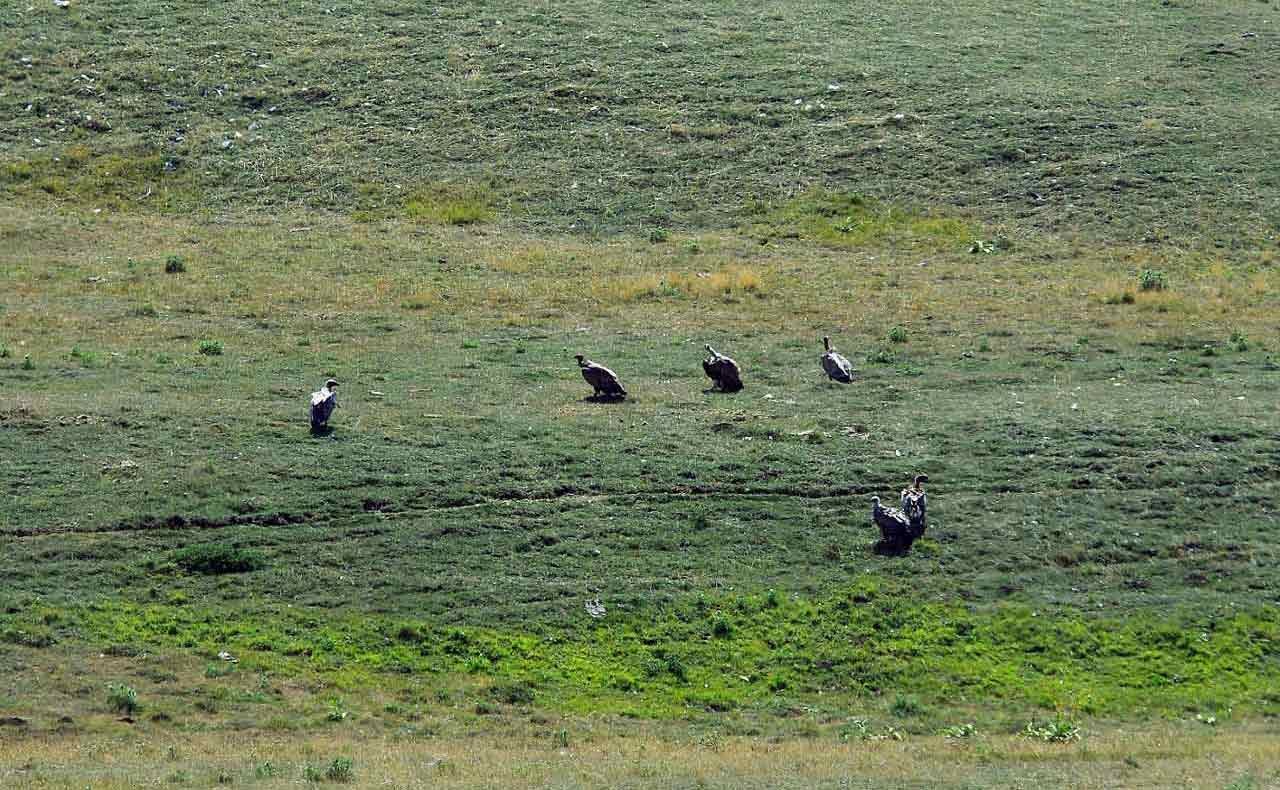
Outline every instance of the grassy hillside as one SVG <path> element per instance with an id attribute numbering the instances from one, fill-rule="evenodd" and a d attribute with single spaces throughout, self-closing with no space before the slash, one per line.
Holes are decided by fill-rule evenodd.
<path id="1" fill-rule="evenodd" d="M 1026 781 L 1251 787 L 1280 778 L 1277 533 L 1280 464 L 1277 200 L 1274 14 L 1267 3 L 845 4 L 562 4 L 554 8 L 398 3 L 170 4 L 128 3 L 0 8 L 0 241 L 0 557 L 0 786 L 127 786 L 131 782 L 296 784 L 299 780 L 529 786 L 839 786 L 1024 786 Z M 869 497 L 893 495 L 917 471 L 930 474 L 930 532 L 906 557 L 875 554 Z M 614 367 L 633 396 L 622 404 L 593 403 L 571 357 L 578 352 Z M 698 364 L 708 342 L 743 364 L 745 392 L 712 394 Z M 306 396 L 331 374 L 342 382 L 331 435 L 307 433 Z M 853 386 L 828 383 L 817 362 L 828 333 L 859 371 Z"/>
<path id="2" fill-rule="evenodd" d="M 1280 172 L 1269 144 L 1280 132 L 1273 108 L 1278 53 L 1273 9 L 1260 2 L 968 2 L 832 3 L 634 4 L 589 0 L 513 8 L 508 3 L 290 2 L 278 13 L 255 4 L 131 1 L 111 4 L 9 4 L 0 14 L 7 81 L 0 96 L 8 189 L 95 201 L 101 196 L 85 172 L 128 171 L 110 190 L 115 201 L 163 209 L 308 207 L 377 214 L 437 182 L 483 188 L 504 212 L 536 227 L 582 231 L 737 224 L 749 206 L 816 185 L 861 191 L 900 202 L 961 208 L 991 219 L 1134 239 L 1190 238 L 1235 247 L 1275 242 Z M 75 146 L 84 146 L 86 162 L 76 165 Z"/>

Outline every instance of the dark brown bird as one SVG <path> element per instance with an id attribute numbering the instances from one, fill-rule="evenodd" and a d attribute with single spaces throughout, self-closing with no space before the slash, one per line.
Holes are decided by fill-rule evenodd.
<path id="1" fill-rule="evenodd" d="M 714 382 L 714 386 L 722 392 L 728 393 L 737 392 L 743 389 L 741 378 L 740 368 L 734 360 L 715 351 L 710 345 L 706 345 L 707 352 L 712 356 L 701 363 L 707 376 Z"/>
<path id="2" fill-rule="evenodd" d="M 823 341 L 825 352 L 820 359 L 824 370 L 831 379 L 838 382 L 847 384 L 853 382 L 853 369 L 848 359 L 831 348 L 829 337 L 824 336 Z"/>
<path id="3" fill-rule="evenodd" d="M 924 534 L 926 527 L 926 518 L 927 498 L 923 484 L 929 480 L 928 475 L 920 474 L 915 476 L 912 485 L 901 492 L 901 503 L 903 512 L 907 517 L 911 528 L 912 538 L 918 538 Z"/>
<path id="4" fill-rule="evenodd" d="M 311 427 L 313 431 L 319 431 L 325 428 L 329 419 L 337 405 L 336 391 L 339 383 L 331 377 L 325 383 L 321 390 L 312 393 L 310 401 L 310 413 Z"/>
<path id="5" fill-rule="evenodd" d="M 881 542 L 884 546 L 899 549 L 904 549 L 912 543 L 910 519 L 901 511 L 894 508 L 883 508 L 880 503 L 880 498 L 876 496 L 871 498 L 872 504 L 872 519 L 881 532 Z"/>
<path id="6" fill-rule="evenodd" d="M 608 368 L 588 360 L 579 353 L 575 358 L 587 383 L 593 387 L 593 397 L 625 398 L 627 394 L 620 383 L 616 374 Z"/>

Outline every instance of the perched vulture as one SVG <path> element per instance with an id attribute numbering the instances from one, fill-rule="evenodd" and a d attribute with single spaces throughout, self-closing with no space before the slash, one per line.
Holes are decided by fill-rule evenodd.
<path id="1" fill-rule="evenodd" d="M 625 398 L 627 394 L 620 383 L 616 374 L 608 368 L 588 360 L 581 354 L 575 356 L 583 377 L 593 388 L 593 397 L 600 397 L 601 395 L 612 398 Z"/>
<path id="2" fill-rule="evenodd" d="M 831 379 L 838 382 L 847 384 L 853 382 L 853 371 L 849 360 L 831 348 L 829 337 L 824 336 L 823 340 L 825 352 L 820 359 L 824 370 Z"/>
<path id="3" fill-rule="evenodd" d="M 338 383 L 335 379 L 330 378 L 325 383 L 322 389 L 312 393 L 310 404 L 310 417 L 312 430 L 318 430 L 325 427 L 334 409 L 337 405 L 336 390 Z"/>
<path id="4" fill-rule="evenodd" d="M 880 530 L 883 543 L 892 545 L 910 544 L 910 522 L 907 516 L 900 510 L 893 508 L 883 508 L 880 503 L 880 498 L 876 496 L 871 498 L 872 504 L 872 519 Z"/>
<path id="5" fill-rule="evenodd" d="M 704 346 L 711 356 L 702 363 L 704 371 L 714 383 L 714 387 L 725 393 L 737 392 L 743 389 L 739 367 L 734 360 L 715 351 L 710 345 Z"/>
<path id="6" fill-rule="evenodd" d="M 923 484 L 929 480 L 927 475 L 922 474 L 915 477 L 912 485 L 901 492 L 901 503 L 903 512 L 907 517 L 910 523 L 912 537 L 917 538 L 924 534 L 926 527 L 926 515 L 927 499 Z"/>

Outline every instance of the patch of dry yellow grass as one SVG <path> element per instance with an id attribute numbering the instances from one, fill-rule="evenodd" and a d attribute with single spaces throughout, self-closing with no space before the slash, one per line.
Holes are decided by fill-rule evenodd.
<path id="1" fill-rule="evenodd" d="M 176 732 L 143 727 L 94 736 L 10 737 L 0 743 L 0 784 L 7 788 L 61 787 L 130 788 L 180 782 L 200 786 L 252 783 L 253 787 L 295 787 L 302 783 L 308 766 L 322 773 L 335 757 L 352 758 L 353 786 L 413 788 L 606 788 L 629 787 L 785 788 L 934 786 L 1151 787 L 1217 788 L 1246 777 L 1253 787 L 1273 787 L 1280 778 L 1280 738 L 1259 729 L 1195 730 L 1164 723 L 1091 735 L 1079 744 L 1052 744 L 1001 734 L 954 741 L 935 736 L 893 741 L 842 742 L 826 739 L 702 738 L 700 743 L 623 730 L 588 721 L 568 724 L 566 749 L 558 735 L 559 723 L 542 733 L 531 727 L 499 735 L 403 739 L 349 732 L 295 736 L 252 732 Z"/>
<path id="2" fill-rule="evenodd" d="M 297 214 L 274 221 L 252 216 L 210 220 L 135 215 L 49 216 L 8 205 L 0 208 L 0 234 L 9 242 L 0 252 L 0 339 L 20 358 L 24 342 L 79 344 L 99 352 L 148 347 L 161 337 L 217 338 L 233 349 L 284 352 L 342 331 L 347 351 L 399 351 L 422 343 L 421 324 L 439 317 L 502 326 L 578 326 L 597 318 L 639 328 L 662 326 L 679 332 L 710 324 L 809 335 L 817 328 L 880 339 L 888 325 L 907 324 L 914 338 L 940 331 L 936 342 L 968 346 L 973 334 L 1004 326 L 1026 335 L 1085 334 L 1101 329 L 1137 340 L 1180 333 L 1227 335 L 1237 330 L 1267 345 L 1280 302 L 1276 271 L 1255 259 L 1204 258 L 1174 249 L 1075 248 L 1050 238 L 1020 240 L 1012 252 L 990 255 L 898 245 L 838 248 L 796 240 L 760 244 L 731 232 L 679 239 L 661 245 L 620 237 L 603 240 L 532 235 L 513 228 L 429 226 L 393 221 L 369 225 L 338 217 Z M 377 337 L 336 328 L 372 317 L 410 330 Z M 1169 289 L 1140 292 L 1136 275 L 1146 267 L 1168 272 Z M 163 260 L 170 254 L 182 255 L 188 266 L 184 274 L 164 275 Z M 1128 290 L 1133 303 L 1113 303 Z"/>

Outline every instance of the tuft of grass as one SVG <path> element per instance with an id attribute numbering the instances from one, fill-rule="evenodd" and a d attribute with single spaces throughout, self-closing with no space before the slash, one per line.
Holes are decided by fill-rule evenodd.
<path id="1" fill-rule="evenodd" d="M 412 220 L 437 224 L 460 226 L 484 222 L 492 217 L 493 193 L 487 188 L 471 184 L 438 183 L 425 186 L 411 192 L 404 200 L 404 215 Z"/>
<path id="2" fill-rule="evenodd" d="M 214 340 L 205 340 L 200 342 L 198 349 L 199 354 L 207 356 L 218 356 L 224 354 L 224 347 L 222 342 Z"/>
<path id="3" fill-rule="evenodd" d="M 534 699 L 534 689 L 531 684 L 523 682 L 497 684 L 489 689 L 489 696 L 500 703 L 511 705 L 527 705 L 532 703 Z"/>
<path id="4" fill-rule="evenodd" d="M 1108 305 L 1130 305 L 1136 303 L 1136 294 L 1131 290 L 1126 289 L 1121 291 L 1109 293 L 1103 298 L 1103 302 Z"/>
<path id="5" fill-rule="evenodd" d="M 1168 278 L 1162 270 L 1144 269 L 1139 273 L 1139 289 L 1142 291 L 1164 291 L 1168 289 L 1169 285 Z"/>
<path id="6" fill-rule="evenodd" d="M 216 575 L 247 572 L 266 567 L 266 558 L 259 552 L 238 548 L 225 544 L 203 544 L 184 548 L 175 553 L 174 562 L 183 569 L 189 572 L 210 575 Z"/>
<path id="7" fill-rule="evenodd" d="M 747 296 L 764 297 L 762 278 L 756 271 L 741 267 L 731 267 L 711 273 L 696 273 L 692 274 L 672 272 L 626 277 L 597 283 L 594 292 L 598 300 L 606 304 L 687 299 L 719 298 L 730 301 Z"/>
<path id="8" fill-rule="evenodd" d="M 711 631 L 713 637 L 721 639 L 728 639 L 733 635 L 734 631 L 732 622 L 723 616 L 718 616 L 713 619 Z"/>
<path id="9" fill-rule="evenodd" d="M 894 326 L 887 332 L 887 338 L 890 342 L 897 343 L 905 343 L 908 339 L 908 334 L 905 328 L 901 326 Z"/>
<path id="10" fill-rule="evenodd" d="M 165 259 L 164 271 L 169 274 L 174 274 L 186 272 L 186 266 L 183 259 L 180 255 L 172 254 Z"/>
<path id="11" fill-rule="evenodd" d="M 897 693 L 889 708 L 892 714 L 899 717 L 909 717 L 922 715 L 926 712 L 926 708 L 916 696 Z"/>
<path id="12" fill-rule="evenodd" d="M 892 349 L 886 347 L 870 352 L 866 355 L 866 361 L 870 364 L 878 364 L 889 365 L 897 363 L 898 359 L 898 354 Z"/>

